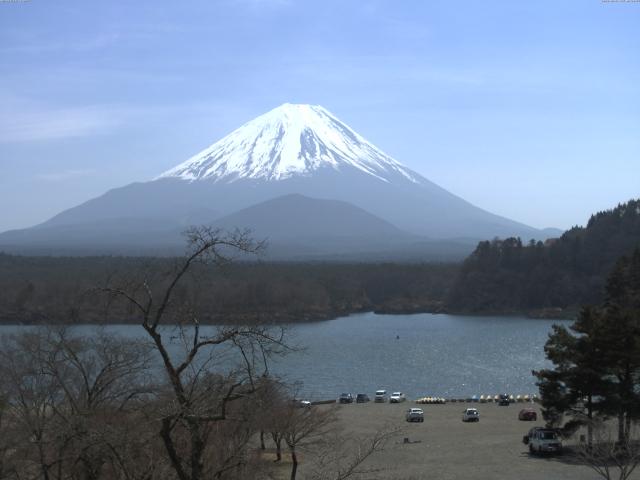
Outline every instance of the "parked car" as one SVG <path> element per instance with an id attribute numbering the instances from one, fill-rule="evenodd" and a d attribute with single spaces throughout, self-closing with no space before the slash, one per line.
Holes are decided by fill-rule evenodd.
<path id="1" fill-rule="evenodd" d="M 353 403 L 354 399 L 351 393 L 342 393 L 339 398 L 339 403 L 344 404 L 349 403 Z"/>
<path id="2" fill-rule="evenodd" d="M 558 434 L 555 430 L 543 428 L 539 428 L 534 430 L 532 435 L 529 436 L 528 441 L 529 451 L 532 453 L 542 454 L 547 453 L 561 453 L 562 449 L 562 444 Z"/>
<path id="3" fill-rule="evenodd" d="M 510 398 L 508 394 L 504 394 L 504 393 L 499 395 L 498 404 L 500 406 L 509 406 L 510 402 Z"/>
<path id="4" fill-rule="evenodd" d="M 406 399 L 405 395 L 401 392 L 393 392 L 390 397 L 389 400 L 390 403 L 397 403 L 404 402 Z"/>
<path id="5" fill-rule="evenodd" d="M 528 445 L 530 440 L 534 435 L 536 431 L 544 429 L 545 427 L 538 426 L 530 429 L 527 434 L 523 436 L 522 442 L 526 445 Z"/>
<path id="6" fill-rule="evenodd" d="M 365 403 L 370 401 L 370 399 L 367 394 L 360 393 L 356 395 L 356 403 Z"/>
<path id="7" fill-rule="evenodd" d="M 307 400 L 300 400 L 298 406 L 301 408 L 311 408 L 311 401 Z"/>
<path id="8" fill-rule="evenodd" d="M 406 411 L 406 421 L 409 422 L 424 422 L 424 413 L 422 409 L 420 408 L 411 408 Z"/>
<path id="9" fill-rule="evenodd" d="M 478 422 L 479 420 L 479 413 L 477 409 L 475 408 L 468 408 L 464 410 L 462 417 L 462 421 L 465 422 Z"/>
<path id="10" fill-rule="evenodd" d="M 537 413 L 534 409 L 530 408 L 527 408 L 520 410 L 518 414 L 518 419 L 522 421 L 536 421 L 537 419 Z"/>
<path id="11" fill-rule="evenodd" d="M 387 391 L 382 389 L 381 390 L 377 390 L 375 393 L 374 401 L 377 403 L 383 403 L 387 401 Z"/>

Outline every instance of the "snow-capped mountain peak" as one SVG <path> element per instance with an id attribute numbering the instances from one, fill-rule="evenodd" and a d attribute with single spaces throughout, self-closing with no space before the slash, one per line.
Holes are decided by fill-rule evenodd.
<path id="1" fill-rule="evenodd" d="M 158 178 L 179 178 L 190 181 L 205 180 L 232 182 L 239 179 L 282 180 L 295 176 L 311 176 L 315 171 L 325 168 L 331 168 L 338 171 L 344 168 L 352 167 L 387 183 L 399 175 L 414 183 L 421 183 L 421 177 L 380 150 L 362 137 L 324 108 L 320 106 L 286 103 L 247 123 L 188 160 L 162 174 Z"/>

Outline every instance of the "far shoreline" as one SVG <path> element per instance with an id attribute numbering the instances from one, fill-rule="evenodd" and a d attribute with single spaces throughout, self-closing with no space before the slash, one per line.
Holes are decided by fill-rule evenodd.
<path id="1" fill-rule="evenodd" d="M 390 308 L 381 308 L 379 309 L 367 309 L 326 313 L 315 312 L 298 315 L 288 314 L 284 315 L 276 313 L 268 315 L 248 314 L 236 317 L 235 321 L 228 321 L 229 315 L 218 314 L 199 321 L 200 326 L 225 326 L 256 325 L 279 326 L 324 322 L 367 313 L 383 316 L 392 315 L 403 316 L 418 315 L 423 314 L 461 316 L 482 318 L 487 317 L 519 317 L 531 320 L 555 320 L 566 321 L 575 320 L 578 309 L 544 309 L 524 311 L 495 311 L 477 312 L 451 310 L 443 308 L 426 309 L 410 308 L 404 309 Z M 6 319 L 0 319 L 0 326 L 33 327 L 42 326 L 46 327 L 63 326 L 67 327 L 76 326 L 94 326 L 98 327 L 140 325 L 138 319 L 122 320 L 111 322 L 86 322 L 70 321 L 66 322 L 54 321 L 47 322 L 43 317 L 37 321 L 18 321 Z M 179 323 L 167 323 L 166 326 L 175 326 Z M 184 324 L 189 327 L 192 324 Z M 227 318 L 225 322 L 222 317 Z"/>

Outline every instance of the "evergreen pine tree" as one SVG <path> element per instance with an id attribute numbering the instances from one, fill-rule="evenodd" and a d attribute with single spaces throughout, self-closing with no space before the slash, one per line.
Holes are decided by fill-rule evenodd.
<path id="1" fill-rule="evenodd" d="M 605 303 L 599 308 L 585 307 L 569 330 L 562 326 L 555 326 L 545 346 L 545 353 L 555 367 L 535 372 L 542 399 L 543 415 L 549 424 L 559 425 L 565 415 L 573 418 L 567 425 L 586 424 L 589 428 L 589 444 L 592 439 L 591 425 L 595 416 L 603 418 L 614 417 L 618 419 L 618 442 L 624 442 L 628 440 L 632 423 L 640 419 L 640 250 L 636 249 L 632 257 L 624 257 L 619 260 L 608 278 Z"/>

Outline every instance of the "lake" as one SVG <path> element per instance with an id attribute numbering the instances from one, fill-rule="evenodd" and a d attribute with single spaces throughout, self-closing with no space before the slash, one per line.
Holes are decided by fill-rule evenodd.
<path id="1" fill-rule="evenodd" d="M 273 372 L 291 382 L 303 382 L 299 396 L 311 399 L 333 398 L 344 392 L 373 394 L 376 389 L 383 388 L 389 391 L 402 390 L 410 398 L 421 396 L 461 397 L 504 392 L 515 394 L 530 394 L 538 392 L 531 371 L 547 366 L 544 355 L 544 344 L 554 323 L 569 325 L 571 321 L 530 319 L 522 317 L 465 316 L 437 314 L 391 315 L 363 313 L 321 322 L 289 325 L 289 343 L 306 348 L 275 361 L 272 367 Z M 144 336 L 141 327 L 132 325 L 116 325 L 107 328 L 127 336 Z M 26 327 L 0 326 L 0 333 L 12 332 Z M 95 326 L 78 327 L 84 333 L 89 333 Z"/>
<path id="2" fill-rule="evenodd" d="M 303 393 L 312 398 L 331 397 L 343 392 L 360 392 L 372 394 L 378 388 L 402 391 L 412 398 L 419 396 L 466 396 L 506 392 L 516 394 L 538 393 L 531 371 L 548 365 L 544 356 L 544 344 L 554 323 L 571 324 L 567 321 L 534 320 L 522 317 L 487 317 L 446 315 L 442 314 L 380 315 L 365 313 L 314 324 L 296 325 L 291 333 L 297 343 L 308 346 L 306 351 L 280 361 L 275 368 L 291 379 L 304 380 Z"/>

